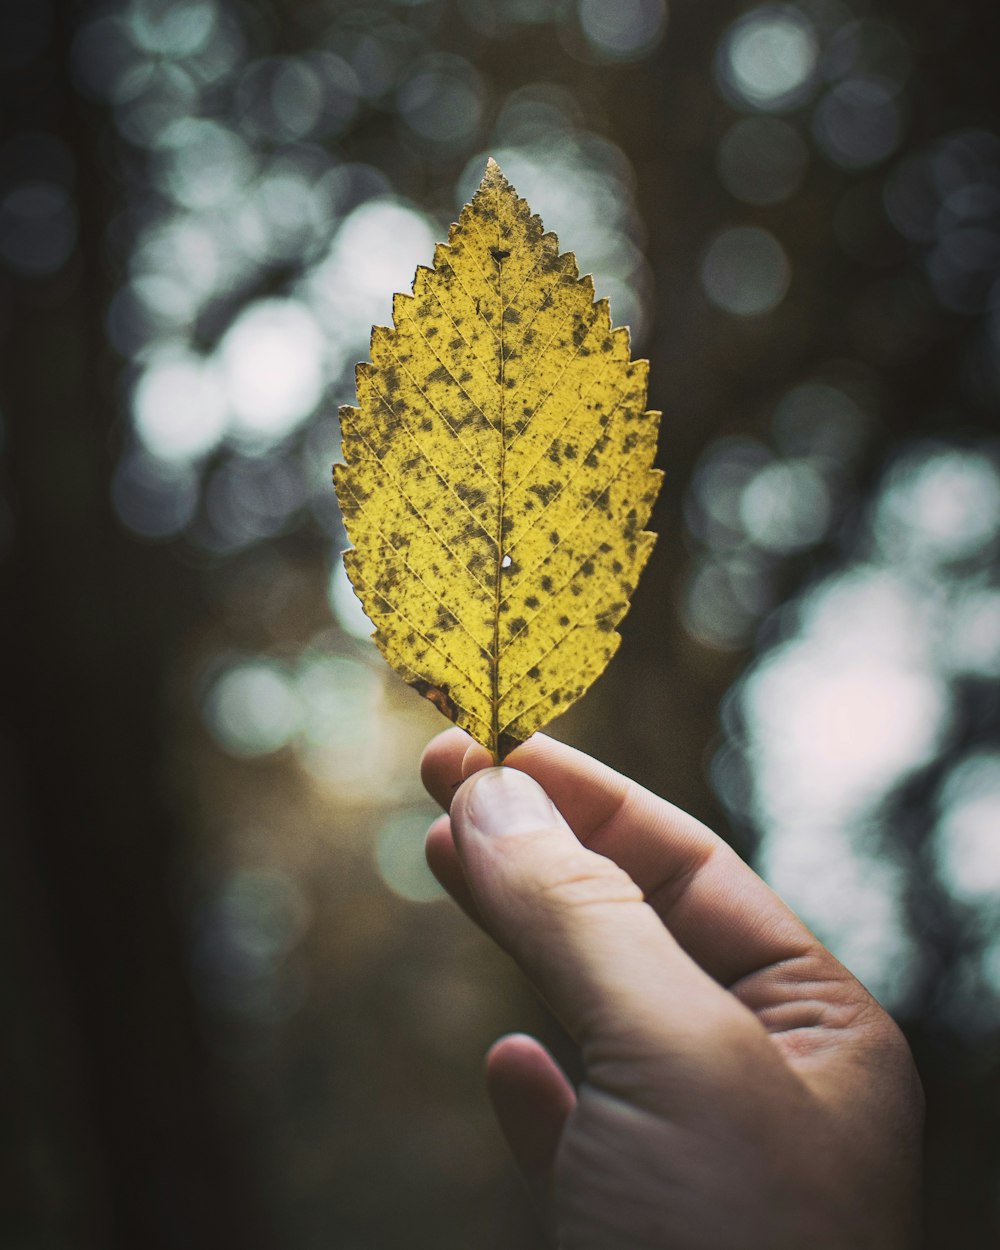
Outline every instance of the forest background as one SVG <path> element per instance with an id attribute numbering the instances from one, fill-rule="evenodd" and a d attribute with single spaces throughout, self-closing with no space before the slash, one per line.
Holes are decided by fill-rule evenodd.
<path id="1" fill-rule="evenodd" d="M 751 5 L 653 0 L 297 0 L 41 0 L 2 9 L 0 171 L 0 567 L 5 675 L 0 727 L 0 1028 L 6 1170 L 0 1242 L 34 1250 L 529 1248 L 537 1235 L 481 1091 L 481 1053 L 501 1030 L 530 1028 L 571 1063 L 566 1041 L 512 968 L 443 899 L 422 863 L 422 835 L 433 814 L 415 775 L 421 746 L 443 723 L 377 657 L 341 566 L 344 533 L 328 477 L 339 448 L 336 406 L 353 398 L 353 364 L 478 182 L 489 154 L 577 257 L 651 366 L 651 404 L 664 411 L 656 546 L 610 670 L 554 731 L 703 818 L 746 855 L 893 1012 L 912 1042 L 928 1093 L 927 1248 L 988 1246 L 1000 1237 L 1000 605 L 996 560 L 1000 534 L 1000 147 L 995 16 L 986 5 L 823 0 Z"/>

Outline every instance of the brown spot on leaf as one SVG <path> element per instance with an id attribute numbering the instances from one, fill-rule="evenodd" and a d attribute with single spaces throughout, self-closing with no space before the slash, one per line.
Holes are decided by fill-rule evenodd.
<path id="1" fill-rule="evenodd" d="M 455 494 L 472 510 L 481 506 L 486 500 L 486 493 L 482 488 L 470 485 L 464 482 L 456 481 L 454 485 Z"/>
<path id="2" fill-rule="evenodd" d="M 410 685 L 433 704 L 440 712 L 453 722 L 458 719 L 459 710 L 445 688 L 433 686 L 423 679 L 416 678 L 410 681 Z"/>
<path id="3" fill-rule="evenodd" d="M 543 505 L 548 505 L 553 498 L 560 493 L 561 485 L 558 481 L 551 481 L 547 483 L 535 483 L 529 487 L 529 491 L 537 497 Z"/>

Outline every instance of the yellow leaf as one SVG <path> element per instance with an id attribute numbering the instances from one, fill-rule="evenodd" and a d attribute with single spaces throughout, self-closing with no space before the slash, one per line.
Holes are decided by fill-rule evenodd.
<path id="1" fill-rule="evenodd" d="M 411 295 L 395 295 L 392 328 L 373 328 L 370 363 L 357 366 L 357 406 L 341 409 L 344 464 L 334 468 L 337 493 L 353 548 L 344 555 L 348 575 L 375 626 L 375 641 L 390 664 L 445 714 L 491 751 L 496 761 L 576 700 L 601 673 L 621 642 L 615 627 L 623 616 L 656 536 L 643 530 L 663 476 L 653 465 L 659 414 L 645 411 L 648 362 L 631 360 L 628 329 L 612 329 L 607 300 L 595 301 L 592 278 L 580 278 L 574 254 L 565 254 L 491 160 L 479 189 L 435 254 L 433 268 L 418 267 Z"/>

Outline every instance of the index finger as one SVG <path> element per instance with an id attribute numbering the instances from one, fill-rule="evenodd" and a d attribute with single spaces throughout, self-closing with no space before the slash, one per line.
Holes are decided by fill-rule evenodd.
<path id="1" fill-rule="evenodd" d="M 542 785 L 580 840 L 590 849 L 611 859 L 626 871 L 687 953 L 721 984 L 731 988 L 751 974 L 780 963 L 822 953 L 824 966 L 844 972 L 806 927 L 725 842 L 695 818 L 591 757 L 539 733 L 509 754 L 505 763 L 528 774 Z M 490 755 L 460 730 L 450 729 L 428 744 L 422 764 L 422 776 L 431 795 L 447 809 L 458 782 L 491 763 Z"/>

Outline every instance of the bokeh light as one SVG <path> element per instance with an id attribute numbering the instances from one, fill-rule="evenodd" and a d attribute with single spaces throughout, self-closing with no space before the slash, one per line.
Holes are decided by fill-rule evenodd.
<path id="1" fill-rule="evenodd" d="M 258 300 L 245 309 L 233 323 L 219 345 L 219 361 L 233 417 L 232 431 L 250 441 L 280 439 L 312 413 L 321 397 L 325 380 L 324 360 L 325 338 L 310 309 L 297 300 Z"/>
<path id="2" fill-rule="evenodd" d="M 145 449 L 153 456 L 166 461 L 193 459 L 206 454 L 216 446 L 226 430 L 228 413 L 225 381 L 217 366 L 180 348 L 174 352 L 164 351 L 150 362 L 138 381 L 133 399 L 133 416 L 136 432 Z"/>
<path id="3" fill-rule="evenodd" d="M 303 713 L 302 728 L 305 743 L 315 747 L 349 754 L 358 743 L 378 736 L 382 702 L 381 671 L 374 669 L 371 663 L 343 654 L 307 653 L 302 656 L 297 673 L 297 689 Z"/>
<path id="4" fill-rule="evenodd" d="M 728 547 L 742 542 L 741 500 L 744 491 L 758 471 L 773 463 L 772 453 L 760 442 L 746 438 L 728 438 L 716 442 L 695 468 L 690 485 L 686 513 L 689 526 L 707 544 L 714 547 Z"/>
<path id="5" fill-rule="evenodd" d="M 959 674 L 970 674 L 985 678 L 1000 678 L 1000 589 L 973 583 L 957 593 L 955 600 L 946 659 L 952 669 Z"/>
<path id="6" fill-rule="evenodd" d="M 1000 643 L 999 592 L 989 580 L 1000 526 L 1000 468 L 986 452 L 924 441 L 904 448 L 887 471 L 865 524 L 840 567 L 806 590 L 773 622 L 772 640 L 729 693 L 726 717 L 727 744 L 713 769 L 719 794 L 738 818 L 750 821 L 761 834 L 761 862 L 770 881 L 869 985 L 889 1003 L 903 1003 L 912 981 L 915 937 L 906 920 L 900 868 L 887 857 L 879 818 L 910 778 L 934 766 L 948 748 L 963 678 L 995 673 Z M 952 896 L 969 903 L 994 902 L 1000 885 L 1000 850 L 995 838 L 1000 770 L 991 750 L 960 754 L 938 789 L 934 848 L 942 883 Z M 797 485 L 805 501 L 817 482 Z M 753 495 L 740 496 L 751 514 Z"/>
<path id="7" fill-rule="evenodd" d="M 188 463 L 156 457 L 140 452 L 132 452 L 119 461 L 112 480 L 112 502 L 117 516 L 131 532 L 143 538 L 156 540 L 173 538 L 183 532 L 195 516 L 199 500 L 199 480 Z"/>
<path id="8" fill-rule="evenodd" d="M 77 84 L 87 93 L 98 98 L 113 99 L 121 81 L 137 69 L 144 68 L 143 62 L 136 57 L 136 50 L 126 18 L 120 12 L 106 12 L 93 17 L 78 28 L 74 37 L 71 55 L 72 66 Z"/>
<path id="9" fill-rule="evenodd" d="M 823 477 L 813 466 L 802 461 L 768 464 L 754 475 L 743 490 L 740 502 L 740 515 L 744 530 L 751 542 L 768 550 L 786 552 L 813 545 L 825 534 L 830 522 L 830 500 Z"/>
<path id="10" fill-rule="evenodd" d="M 210 37 L 215 22 L 216 6 L 206 0 L 131 0 L 127 13 L 128 32 L 138 48 L 153 55 L 180 59 L 196 53 Z"/>
<path id="11" fill-rule="evenodd" d="M 272 661 L 254 660 L 233 664 L 217 678 L 208 694 L 205 706 L 206 721 L 213 735 L 222 747 L 234 755 L 249 756 L 269 754 L 285 746 L 299 727 L 299 709 L 288 675 L 280 664 Z"/>
<path id="12" fill-rule="evenodd" d="M 426 42 L 416 22 L 393 21 L 390 15 L 373 6 L 368 11 L 357 5 L 346 16 L 335 36 L 328 41 L 332 50 L 346 59 L 355 71 L 361 84 L 363 98 L 384 103 L 406 75 L 412 65 L 426 49 Z"/>
<path id="13" fill-rule="evenodd" d="M 922 567 L 994 555 L 1000 526 L 1000 482 L 994 462 L 982 452 L 958 450 L 930 444 L 913 448 L 895 464 L 876 507 L 873 530 L 875 538 L 886 559 L 895 563 L 915 563 Z"/>
<path id="14" fill-rule="evenodd" d="M 722 649 L 737 648 L 745 644 L 760 619 L 774 603 L 766 567 L 753 552 L 740 549 L 727 552 L 718 552 L 701 560 L 691 575 L 683 602 L 684 618 L 688 630 L 703 644 Z"/>
<path id="15" fill-rule="evenodd" d="M 217 208 L 234 203 L 253 174 L 255 163 L 252 152 L 241 136 L 229 127 L 208 119 L 185 117 L 166 128 L 159 145 L 158 168 L 163 188 L 179 206 L 191 209 Z"/>
<path id="16" fill-rule="evenodd" d="M 827 92 L 817 106 L 813 120 L 814 137 L 824 154 L 836 164 L 849 169 L 863 169 L 885 160 L 894 152 L 900 141 L 904 120 L 896 89 L 892 84 L 876 78 L 856 77 L 839 82 Z"/>
<path id="17" fill-rule="evenodd" d="M 850 462 L 862 449 L 871 427 L 871 421 L 859 404 L 846 390 L 827 381 L 810 381 L 793 386 L 775 406 L 772 419 L 776 445 L 786 454 L 807 457 L 813 461 L 835 466 Z"/>
<path id="18" fill-rule="evenodd" d="M 303 282 L 303 293 L 312 305 L 327 338 L 327 351 L 341 353 L 340 362 L 365 354 L 372 324 L 391 324 L 392 293 L 409 288 L 418 263 L 431 263 L 437 232 L 429 218 L 406 203 L 393 198 L 374 197 L 353 210 L 342 222 L 326 255 Z"/>
<path id="19" fill-rule="evenodd" d="M 1000 903 L 1000 763 L 1000 753 L 983 750 L 967 755 L 949 771 L 937 801 L 941 814 L 935 830 L 936 848 L 942 876 L 952 894 L 965 902 L 995 904 Z"/>
<path id="20" fill-rule="evenodd" d="M 663 36 L 667 19 L 667 6 L 664 0 L 619 0 L 614 4 L 607 4 L 600 0 L 578 0 L 578 17 L 582 31 L 593 51 L 599 55 L 613 61 L 631 61 L 646 55 L 652 50 Z"/>
<path id="21" fill-rule="evenodd" d="M 818 43 L 813 27 L 801 11 L 793 7 L 765 5 L 751 10 L 733 24 L 720 44 L 716 60 L 716 77 L 723 94 L 737 106 L 776 112 L 794 108 L 806 98 L 812 89 L 818 58 Z"/>
<path id="22" fill-rule="evenodd" d="M 940 683 L 921 667 L 910 639 L 920 603 L 886 573 L 860 571 L 812 596 L 798 636 L 756 664 L 740 688 L 741 709 L 747 724 L 747 747 L 754 777 L 753 815 L 763 832 L 762 865 L 769 881 L 878 995 L 897 1002 L 905 989 L 906 928 L 900 913 L 899 876 L 865 833 L 887 789 L 932 758 L 947 727 L 947 704 Z"/>
<path id="23" fill-rule="evenodd" d="M 291 456 L 269 457 L 255 454 L 249 457 L 232 456 L 214 467 L 206 478 L 202 514 L 194 531 L 201 548 L 219 554 L 233 553 L 260 541 L 282 534 L 294 523 L 295 513 L 304 503 L 307 489 L 299 464 Z"/>
<path id="24" fill-rule="evenodd" d="M 751 317 L 768 313 L 778 306 L 786 294 L 791 278 L 791 267 L 785 251 L 773 234 L 759 227 L 751 226 L 737 226 L 723 231 L 712 241 L 701 263 L 701 280 L 704 291 L 711 303 L 721 310 L 738 316 Z"/>
<path id="25" fill-rule="evenodd" d="M 187 70 L 168 62 L 155 62 L 137 65 L 123 73 L 115 89 L 117 124 L 123 136 L 138 147 L 156 148 L 166 141 L 165 137 L 176 124 L 180 123 L 199 107 L 199 87 Z"/>
<path id="26" fill-rule="evenodd" d="M 363 807 L 390 805 L 411 799 L 416 789 L 414 776 L 402 774 L 399 756 L 406 740 L 406 721 L 389 708 L 385 696 L 386 671 L 381 659 L 372 655 L 372 648 L 365 648 L 364 658 L 345 654 L 305 653 L 299 667 L 297 688 L 303 713 L 302 732 L 297 744 L 298 759 L 316 784 L 345 803 L 356 803 Z"/>
<path id="27" fill-rule="evenodd" d="M 410 130 L 421 138 L 442 145 L 473 141 L 481 123 L 484 101 L 483 85 L 480 76 L 469 62 L 460 57 L 437 54 L 423 59 L 414 65 L 398 90 L 397 101 L 401 116 Z"/>
<path id="28" fill-rule="evenodd" d="M 319 51 L 308 57 L 268 57 L 251 63 L 241 74 L 236 90 L 236 102 L 241 126 L 250 137 L 279 143 L 319 136 L 331 136 L 342 132 L 356 116 L 361 86 L 354 70 L 344 59 L 331 52 Z"/>
<path id="29" fill-rule="evenodd" d="M 925 669 L 929 624 L 916 590 L 886 570 L 864 567 L 813 592 L 805 605 L 797 637 L 766 659 L 746 682 L 746 712 L 767 759 L 758 761 L 758 791 L 770 817 L 785 820 L 823 813 L 828 820 L 850 820 L 881 795 L 906 770 L 925 762 L 938 744 L 946 724 L 947 707 L 940 684 Z"/>
<path id="30" fill-rule="evenodd" d="M 445 897 L 445 892 L 428 868 L 424 854 L 424 843 L 428 826 L 437 814 L 429 810 L 410 810 L 390 816 L 378 831 L 375 844 L 375 857 L 378 870 L 385 884 L 395 893 L 408 902 L 425 903 Z"/>
<path id="31" fill-rule="evenodd" d="M 917 155 L 907 156 L 893 169 L 884 187 L 886 213 L 900 234 L 923 249 L 924 267 L 936 299 L 949 311 L 970 315 L 990 308 L 1000 271 L 1000 139 L 989 130 L 966 128 L 946 134 Z"/>
<path id="32" fill-rule="evenodd" d="M 787 199 L 800 188 L 806 173 L 809 154 L 804 140 L 792 125 L 777 118 L 765 117 L 748 117 L 736 121 L 720 142 L 717 157 L 718 172 L 723 185 L 736 198 L 746 203 L 757 205 L 771 205 Z"/>

